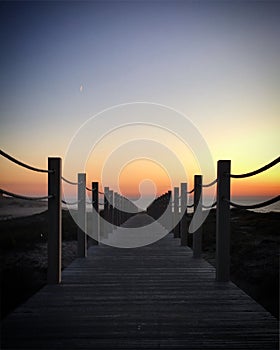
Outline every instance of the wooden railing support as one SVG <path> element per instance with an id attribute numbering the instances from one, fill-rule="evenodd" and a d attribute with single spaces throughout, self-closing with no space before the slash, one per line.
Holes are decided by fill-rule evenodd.
<path id="1" fill-rule="evenodd" d="M 230 176 L 231 160 L 219 160 L 217 167 L 217 197 L 216 232 L 216 281 L 226 282 L 230 280 L 230 203 L 229 205 L 230 197 Z"/>
<path id="2" fill-rule="evenodd" d="M 202 216 L 202 175 L 195 175 L 194 178 L 194 213 L 196 213 L 198 221 Z M 193 257 L 196 258 L 201 258 L 202 246 L 202 226 L 200 226 L 193 234 Z"/>
<path id="3" fill-rule="evenodd" d="M 108 237 L 109 225 L 108 220 L 109 222 L 109 187 L 104 187 L 104 203 L 103 226 L 102 235 L 105 239 L 106 238 Z"/>
<path id="4" fill-rule="evenodd" d="M 78 226 L 77 230 L 78 252 L 78 257 L 86 257 L 87 255 L 87 237 L 85 231 L 86 233 L 86 174 L 84 173 L 79 173 L 78 176 Z"/>
<path id="5" fill-rule="evenodd" d="M 48 220 L 49 224 L 48 233 L 48 267 L 47 278 L 48 284 L 59 284 L 61 281 L 61 261 L 62 255 L 61 251 L 62 245 L 62 226 L 61 203 L 61 158 L 48 158 L 48 195 L 53 197 L 48 199 Z"/>
<path id="6" fill-rule="evenodd" d="M 92 182 L 92 207 L 93 213 L 92 217 L 93 221 L 92 226 L 92 231 L 94 239 L 93 238 L 92 242 L 94 245 L 98 245 L 100 240 L 100 233 L 99 228 L 100 230 L 99 211 L 99 186 L 98 182 Z"/>
<path id="7" fill-rule="evenodd" d="M 180 225 L 181 241 L 181 245 L 183 246 L 187 246 L 188 239 L 187 234 L 188 231 L 187 226 L 187 183 L 181 183 L 181 220 Z"/>
<path id="8" fill-rule="evenodd" d="M 169 231 L 169 233 L 172 232 L 173 215 L 172 210 L 172 191 L 169 190 L 167 194 L 167 206 L 168 204 L 167 211 L 167 227 Z"/>
<path id="9" fill-rule="evenodd" d="M 114 218 L 113 220 L 114 216 L 114 202 L 113 200 L 114 194 L 113 190 L 109 190 L 109 199 L 108 197 L 109 201 L 109 222 L 110 232 L 114 231 L 113 230 Z"/>
<path id="10" fill-rule="evenodd" d="M 173 224 L 174 228 L 173 229 L 174 234 L 174 238 L 178 238 L 180 237 L 179 224 L 179 187 L 174 187 L 174 203 Z"/>

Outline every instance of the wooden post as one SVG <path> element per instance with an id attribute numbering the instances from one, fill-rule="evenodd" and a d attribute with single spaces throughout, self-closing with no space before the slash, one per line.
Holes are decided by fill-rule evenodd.
<path id="1" fill-rule="evenodd" d="M 195 212 L 199 221 L 202 217 L 202 176 L 200 175 L 195 175 L 194 180 L 194 214 Z M 202 226 L 200 226 L 193 234 L 193 257 L 195 258 L 199 258 L 201 257 L 202 247 Z"/>
<path id="2" fill-rule="evenodd" d="M 180 230 L 181 234 L 181 245 L 183 246 L 187 246 L 187 203 L 187 183 L 181 183 L 181 215 L 182 215 L 180 224 L 181 224 Z"/>
<path id="3" fill-rule="evenodd" d="M 104 222 L 103 229 L 103 237 L 105 238 L 109 237 L 108 236 L 109 227 L 108 229 L 109 223 L 108 225 L 109 217 L 109 187 L 104 187 L 104 217 L 103 224 Z"/>
<path id="4" fill-rule="evenodd" d="M 172 231 L 173 214 L 172 211 L 172 191 L 168 191 L 168 195 L 167 193 L 168 199 L 167 198 L 168 204 L 168 210 L 167 208 L 168 212 L 168 218 L 167 225 L 169 233 L 173 232 Z"/>
<path id="5" fill-rule="evenodd" d="M 116 192 L 114 192 L 114 225 L 117 226 L 118 226 L 118 193 Z"/>
<path id="6" fill-rule="evenodd" d="M 125 207 L 124 198 L 125 197 L 121 196 L 121 211 L 122 209 L 121 214 L 121 224 L 123 224 L 125 220 Z"/>
<path id="7" fill-rule="evenodd" d="M 110 228 L 110 232 L 112 232 L 113 228 L 113 223 L 114 211 L 113 194 L 113 190 L 109 190 L 109 218 Z"/>
<path id="8" fill-rule="evenodd" d="M 121 224 L 121 200 L 119 192 L 117 195 L 117 200 L 118 208 L 117 213 L 118 213 L 117 218 L 117 222 L 118 224 L 116 225 L 120 226 Z"/>
<path id="9" fill-rule="evenodd" d="M 93 213 L 92 217 L 93 221 L 92 226 L 93 233 L 93 237 L 95 237 L 92 241 L 92 243 L 96 245 L 99 244 L 100 238 L 99 225 L 100 227 L 99 216 L 99 186 L 98 182 L 92 182 L 92 205 Z"/>
<path id="10" fill-rule="evenodd" d="M 61 202 L 61 158 L 48 158 L 48 170 L 50 171 L 48 174 L 48 195 L 53 197 L 48 199 L 48 220 L 49 224 L 48 233 L 48 269 L 47 276 L 48 284 L 59 284 L 61 281 L 61 259 L 62 255 L 61 251 L 62 245 L 62 225 Z"/>
<path id="11" fill-rule="evenodd" d="M 231 164 L 230 160 L 218 160 L 217 177 L 217 200 L 216 235 L 216 280 L 218 281 L 225 282 L 230 280 L 230 205 L 228 201 L 230 201 L 230 172 Z"/>
<path id="12" fill-rule="evenodd" d="M 78 226 L 77 230 L 78 248 L 78 257 L 86 257 L 87 255 L 87 247 L 86 226 L 86 174 L 84 173 L 79 173 L 78 176 Z"/>
<path id="13" fill-rule="evenodd" d="M 174 219 L 173 226 L 174 226 L 173 230 L 174 234 L 174 238 L 178 238 L 180 237 L 179 226 L 179 187 L 174 187 L 174 213 L 173 217 Z"/>
<path id="14" fill-rule="evenodd" d="M 114 199 L 113 197 L 114 205 L 114 225 L 115 227 L 118 226 L 118 193 L 116 192 L 115 191 L 113 195 Z"/>

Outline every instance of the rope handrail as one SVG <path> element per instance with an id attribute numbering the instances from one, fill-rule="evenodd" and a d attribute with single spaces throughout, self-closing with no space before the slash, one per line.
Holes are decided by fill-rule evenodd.
<path id="1" fill-rule="evenodd" d="M 99 202 L 98 204 L 100 205 L 104 205 L 104 203 Z"/>
<path id="2" fill-rule="evenodd" d="M 195 189 L 194 188 L 190 191 L 187 191 L 188 195 L 189 194 L 193 193 Z"/>
<path id="3" fill-rule="evenodd" d="M 248 177 L 253 176 L 267 170 L 272 167 L 276 165 L 276 164 L 280 162 L 280 157 L 279 157 L 274 160 L 266 165 L 254 171 L 248 173 L 242 174 L 230 174 L 230 177 L 233 178 L 244 178 Z"/>
<path id="4" fill-rule="evenodd" d="M 104 195 L 104 192 L 98 191 L 98 193 Z"/>
<path id="5" fill-rule="evenodd" d="M 78 182 L 74 182 L 67 179 L 65 177 L 61 176 L 61 179 L 65 182 L 72 185 L 78 185 L 79 183 Z"/>
<path id="6" fill-rule="evenodd" d="M 0 151 L 0 155 L 13 162 L 16 164 L 28 169 L 36 172 L 49 173 L 53 173 L 54 171 L 55 170 L 42 169 L 31 166 L 22 162 L 18 160 L 1 150 Z"/>
<path id="7" fill-rule="evenodd" d="M 280 195 L 279 195 L 275 197 L 263 202 L 257 204 L 249 205 L 243 205 L 232 202 L 226 199 L 223 199 L 226 201 L 232 206 L 236 208 L 245 209 L 255 209 L 264 207 L 272 204 L 275 203 L 280 200 Z"/>
<path id="8" fill-rule="evenodd" d="M 217 178 L 211 182 L 207 184 L 201 184 L 201 187 L 206 188 L 206 187 L 210 187 L 217 183 L 218 179 Z"/>
<path id="9" fill-rule="evenodd" d="M 55 197 L 52 195 L 37 197 L 33 197 L 22 195 L 17 194 L 1 189 L 0 188 L 0 193 L 12 197 L 20 199 L 29 200 L 35 200 L 33 201 L 49 199 Z"/>
<path id="10" fill-rule="evenodd" d="M 97 189 L 96 188 L 92 189 L 93 188 L 86 187 L 86 190 L 92 192 L 93 192 Z"/>
<path id="11" fill-rule="evenodd" d="M 209 209 L 214 208 L 217 204 L 216 200 L 215 202 L 214 202 L 210 205 L 203 205 L 202 203 L 202 208 Z"/>
<path id="12" fill-rule="evenodd" d="M 190 205 L 187 205 L 187 208 L 193 208 L 194 207 L 194 203 Z"/>
<path id="13" fill-rule="evenodd" d="M 72 202 L 68 202 L 64 200 L 61 200 L 62 203 L 66 205 L 75 205 L 79 203 L 79 201 Z"/>

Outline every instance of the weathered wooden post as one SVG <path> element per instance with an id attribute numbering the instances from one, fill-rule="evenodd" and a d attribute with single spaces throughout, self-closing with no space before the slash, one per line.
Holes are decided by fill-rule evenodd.
<path id="1" fill-rule="evenodd" d="M 159 207 L 159 221 L 160 223 L 164 228 L 165 224 L 164 217 L 163 215 L 165 211 L 165 194 L 164 194 L 160 196 Z"/>
<path id="2" fill-rule="evenodd" d="M 98 182 L 92 182 L 92 214 L 93 212 L 92 219 L 93 219 L 92 228 L 93 237 L 95 237 L 92 242 L 92 243 L 96 245 L 99 243 L 100 239 L 100 235 L 99 228 L 100 224 L 99 219 L 99 186 Z"/>
<path id="3" fill-rule="evenodd" d="M 110 232 L 114 231 L 113 230 L 113 225 L 114 211 L 113 192 L 113 190 L 109 190 L 109 222 Z"/>
<path id="4" fill-rule="evenodd" d="M 172 207 L 172 191 L 169 190 L 167 194 L 167 216 L 167 226 L 169 233 L 172 232 L 172 224 L 173 220 Z"/>
<path id="5" fill-rule="evenodd" d="M 122 195 L 118 194 L 118 226 L 121 226 L 121 213 L 122 215 L 121 210 L 121 196 Z"/>
<path id="6" fill-rule="evenodd" d="M 181 183 L 181 215 L 182 215 L 180 223 L 181 227 L 180 226 L 181 238 L 181 245 L 183 246 L 187 246 L 187 203 L 187 183 Z"/>
<path id="7" fill-rule="evenodd" d="M 160 196 L 159 207 L 159 215 L 160 221 L 162 226 L 164 226 L 164 221 L 162 216 L 165 210 L 164 205 L 165 204 L 164 201 L 164 195 L 162 195 Z"/>
<path id="8" fill-rule="evenodd" d="M 117 226 L 118 226 L 118 193 L 116 192 L 114 192 L 114 225 Z"/>
<path id="9" fill-rule="evenodd" d="M 120 224 L 120 197 L 118 193 L 116 191 L 115 196 L 115 203 L 116 219 L 116 226 L 119 226 Z"/>
<path id="10" fill-rule="evenodd" d="M 173 217 L 174 219 L 173 226 L 174 226 L 173 230 L 174 234 L 174 238 L 178 238 L 180 237 L 179 226 L 179 187 L 174 187 L 174 213 Z"/>
<path id="11" fill-rule="evenodd" d="M 103 224 L 104 222 L 103 229 L 103 237 L 105 238 L 109 237 L 108 236 L 109 227 L 108 229 L 109 223 L 108 225 L 109 217 L 109 187 L 104 187 L 104 217 Z"/>
<path id="12" fill-rule="evenodd" d="M 170 230 L 171 226 L 170 221 L 172 217 L 172 212 L 171 195 L 172 197 L 171 191 L 168 191 L 166 195 L 166 227 L 170 233 Z"/>
<path id="13" fill-rule="evenodd" d="M 49 225 L 48 232 L 48 267 L 47 278 L 48 284 L 59 284 L 61 281 L 61 261 L 62 255 L 61 251 L 62 247 L 62 225 L 61 202 L 61 158 L 48 158 L 48 195 L 51 196 L 48 200 L 48 221 Z"/>
<path id="14" fill-rule="evenodd" d="M 198 221 L 202 221 L 202 176 L 200 175 L 195 175 L 194 178 L 194 215 L 195 213 Z M 193 257 L 195 258 L 199 258 L 201 257 L 202 247 L 202 226 L 200 226 L 193 234 Z"/>
<path id="15" fill-rule="evenodd" d="M 216 229 L 216 281 L 226 282 L 230 280 L 230 203 L 229 205 L 230 197 L 230 180 L 231 160 L 219 160 L 217 167 L 217 206 Z"/>
<path id="16" fill-rule="evenodd" d="M 77 230 L 78 248 L 78 257 L 86 257 L 87 255 L 87 247 L 86 226 L 86 174 L 84 173 L 79 173 L 78 176 L 78 226 Z"/>

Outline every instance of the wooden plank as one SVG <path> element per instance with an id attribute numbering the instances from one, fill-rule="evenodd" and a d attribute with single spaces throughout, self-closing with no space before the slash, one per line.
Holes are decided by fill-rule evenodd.
<path id="1" fill-rule="evenodd" d="M 62 274 L 62 285 L 47 285 L 3 321 L 2 328 L 2 349 L 186 349 L 278 349 L 278 332 L 277 321 L 264 309 L 231 282 L 215 282 L 215 269 L 202 259 L 193 259 L 191 249 L 180 246 L 180 241 L 169 234 L 160 241 L 145 247 L 130 249 L 119 249 L 103 245 L 93 246 L 89 249 L 88 259 L 76 259 Z"/>

